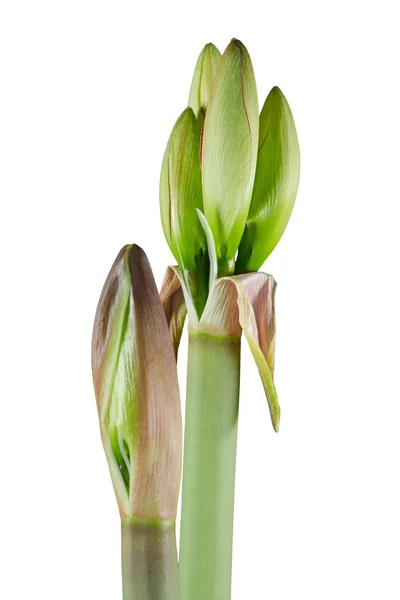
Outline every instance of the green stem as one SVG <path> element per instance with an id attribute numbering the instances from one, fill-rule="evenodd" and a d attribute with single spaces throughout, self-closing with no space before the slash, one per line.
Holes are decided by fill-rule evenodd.
<path id="1" fill-rule="evenodd" d="M 175 523 L 164 524 L 160 523 L 142 523 L 132 519 L 121 520 L 123 600 L 178 600 L 179 596 L 178 569 L 175 529 Z"/>
<path id="2" fill-rule="evenodd" d="M 189 337 L 189 350 L 187 384 L 186 413 L 180 549 L 180 586 L 181 600 L 229 600 L 231 596 L 231 576 L 234 498 L 240 370 L 240 339 L 212 336 L 193 332 Z"/>

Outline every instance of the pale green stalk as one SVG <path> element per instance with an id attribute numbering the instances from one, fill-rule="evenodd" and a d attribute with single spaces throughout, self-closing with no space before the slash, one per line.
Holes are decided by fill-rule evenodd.
<path id="1" fill-rule="evenodd" d="M 231 575 L 234 497 L 240 365 L 240 338 L 219 337 L 193 331 L 189 337 L 184 464 L 180 550 L 180 600 L 229 600 L 231 591 Z"/>
<path id="2" fill-rule="evenodd" d="M 179 588 L 178 567 L 175 530 L 175 523 L 141 523 L 134 519 L 127 518 L 121 520 L 123 600 L 179 600 Z"/>

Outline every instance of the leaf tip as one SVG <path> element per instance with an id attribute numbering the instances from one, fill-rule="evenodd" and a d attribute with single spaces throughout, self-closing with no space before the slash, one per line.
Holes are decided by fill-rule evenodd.
<path id="1" fill-rule="evenodd" d="M 279 432 L 280 422 L 280 408 L 277 413 L 277 414 L 272 417 L 272 423 L 274 431 L 277 433 Z"/>

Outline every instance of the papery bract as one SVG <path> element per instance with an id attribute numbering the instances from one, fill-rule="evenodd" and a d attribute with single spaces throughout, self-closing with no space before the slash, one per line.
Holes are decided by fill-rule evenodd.
<path id="1" fill-rule="evenodd" d="M 172 341 L 174 349 L 175 355 L 177 357 L 179 345 L 187 313 L 187 309 L 184 295 L 181 283 L 175 271 L 172 267 L 168 267 L 164 279 L 160 292 L 160 297 L 170 331 Z"/>
<path id="2" fill-rule="evenodd" d="M 239 338 L 243 331 L 259 371 L 266 396 L 274 429 L 278 432 L 280 417 L 280 408 L 273 378 L 275 362 L 275 338 L 276 334 L 275 313 L 275 299 L 276 283 L 273 276 L 260 272 L 230 277 L 224 277 L 217 280 L 211 288 L 209 297 L 204 311 L 199 321 L 192 310 L 189 320 L 189 331 L 222 338 Z M 182 296 L 176 304 L 176 310 L 172 303 L 168 307 L 169 320 L 175 324 L 171 329 L 172 338 L 178 345 L 183 327 L 181 308 Z M 176 267 L 167 272 L 163 286 L 163 295 L 168 298 L 167 289 L 173 290 L 174 295 L 179 290 L 184 295 L 181 285 L 182 275 Z"/>

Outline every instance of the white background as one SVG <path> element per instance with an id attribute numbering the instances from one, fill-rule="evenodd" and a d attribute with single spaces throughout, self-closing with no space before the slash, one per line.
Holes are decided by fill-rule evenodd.
<path id="1" fill-rule="evenodd" d="M 158 182 L 161 159 L 172 125 L 186 103 L 194 64 L 203 45 L 212 40 L 222 51 L 233 35 L 245 42 L 253 59 L 261 105 L 271 86 L 280 85 L 295 115 L 302 155 L 302 172 L 297 204 L 285 236 L 264 267 L 278 279 L 276 382 L 282 408 L 281 433 L 273 434 L 261 384 L 247 348 L 243 345 L 242 385 L 235 522 L 233 599 L 314 600 L 399 599 L 400 506 L 399 261 L 399 119 L 398 21 L 395 2 L 240 2 L 219 1 L 146 3 L 78 0 L 29 2 L 3 0 L 0 11 L 1 329 L 1 478 L 0 543 L 3 551 L 0 584 L 1 599 L 120 599 L 119 518 L 100 441 L 90 370 L 90 342 L 93 317 L 102 284 L 118 250 L 127 242 L 137 242 L 147 250 L 158 284 L 172 258 L 163 237 L 158 211 Z M 182 345 L 179 366 L 182 392 L 184 388 L 186 342 Z"/>

